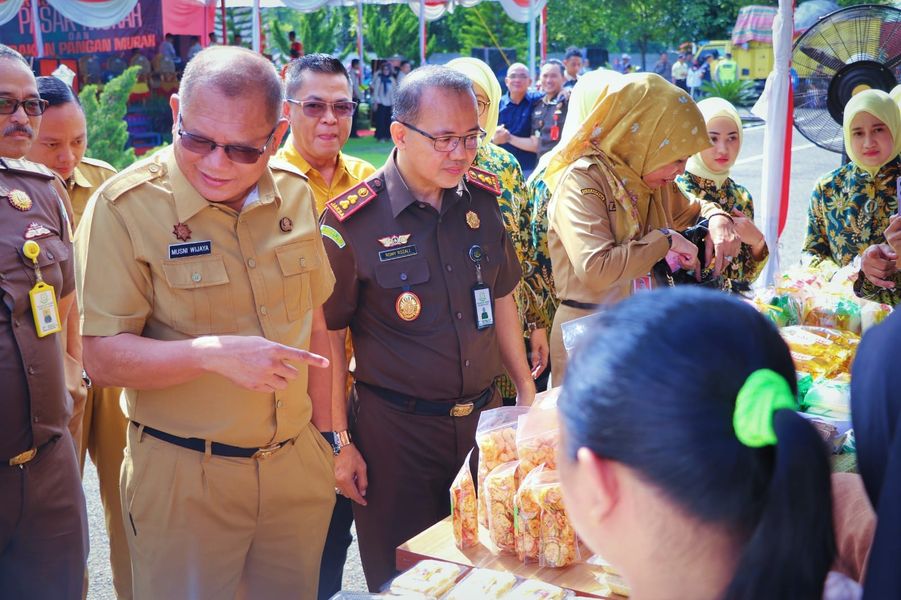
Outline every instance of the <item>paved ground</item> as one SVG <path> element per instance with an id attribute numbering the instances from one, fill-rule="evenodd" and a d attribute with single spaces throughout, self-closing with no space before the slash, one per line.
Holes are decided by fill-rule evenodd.
<path id="1" fill-rule="evenodd" d="M 783 266 L 795 263 L 799 258 L 806 227 L 806 207 L 814 183 L 819 176 L 840 166 L 840 155 L 819 149 L 795 132 L 793 144 L 793 169 L 791 183 L 791 196 L 788 222 L 780 243 Z M 91 532 L 90 585 L 89 598 L 99 600 L 114 600 L 108 559 L 108 542 L 105 530 L 103 514 L 98 495 L 96 473 L 91 464 L 86 467 L 84 482 L 88 507 L 89 524 Z M 755 199 L 760 197 L 763 140 L 764 127 L 759 125 L 746 128 L 744 136 L 744 148 L 732 173 L 735 180 L 749 188 Z M 344 587 L 349 590 L 366 590 L 356 546 L 354 542 L 345 572 Z"/>

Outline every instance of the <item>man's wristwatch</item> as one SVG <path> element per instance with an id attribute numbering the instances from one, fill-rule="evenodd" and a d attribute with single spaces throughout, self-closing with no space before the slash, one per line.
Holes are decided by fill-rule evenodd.
<path id="1" fill-rule="evenodd" d="M 670 229 L 666 228 L 660 228 L 659 231 L 665 236 L 668 243 L 669 248 L 671 249 L 672 247 L 672 232 Z"/>
<path id="2" fill-rule="evenodd" d="M 332 448 L 333 454 L 334 456 L 338 456 L 342 448 L 351 444 L 352 440 L 348 430 L 344 430 L 340 431 L 330 431 L 320 432 Z"/>

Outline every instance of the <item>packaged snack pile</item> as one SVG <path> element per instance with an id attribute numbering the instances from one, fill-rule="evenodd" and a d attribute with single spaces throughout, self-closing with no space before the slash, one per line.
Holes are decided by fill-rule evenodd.
<path id="1" fill-rule="evenodd" d="M 567 566 L 580 559 L 578 541 L 573 527 L 567 515 L 563 503 L 562 492 L 559 481 L 546 481 L 538 485 L 538 503 L 541 509 L 540 524 L 539 562 L 542 567 L 558 568 Z"/>
<path id="2" fill-rule="evenodd" d="M 485 411 L 480 416 L 476 434 L 476 442 L 479 452 L 479 456 L 477 476 L 479 507 L 479 522 L 483 527 L 488 527 L 488 514 L 484 491 L 484 481 L 486 476 L 499 465 L 517 460 L 516 431 L 518 417 L 527 413 L 530 407 L 501 407 L 501 408 Z"/>
<path id="3" fill-rule="evenodd" d="M 848 332 L 832 329 L 803 326 L 792 326 L 779 329 L 789 348 L 799 375 L 808 374 L 815 378 L 835 378 L 849 373 L 852 360 L 860 340 L 858 335 Z"/>
<path id="4" fill-rule="evenodd" d="M 424 560 L 419 563 L 409 570 L 395 578 L 390 587 L 390 593 L 401 595 L 412 593 L 421 595 L 431 599 L 438 599 L 445 595 L 453 586 L 466 569 L 462 566 L 435 560 Z"/>
<path id="5" fill-rule="evenodd" d="M 450 495 L 453 531 L 456 546 L 461 549 L 469 548 L 478 544 L 478 507 L 475 487 L 470 468 L 470 460 L 472 451 L 469 452 L 450 489 Z"/>
<path id="6" fill-rule="evenodd" d="M 489 538 L 499 551 L 505 553 L 515 553 L 514 526 L 514 498 L 518 485 L 517 473 L 518 461 L 511 461 L 497 467 L 488 474 L 485 479 L 485 493 L 488 510 L 488 522 Z"/>

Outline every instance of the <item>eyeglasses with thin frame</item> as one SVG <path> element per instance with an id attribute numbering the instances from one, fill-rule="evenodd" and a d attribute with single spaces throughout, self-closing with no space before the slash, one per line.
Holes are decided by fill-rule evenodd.
<path id="1" fill-rule="evenodd" d="M 273 137 L 278 125 L 275 126 L 267 137 L 266 141 L 261 148 L 256 148 L 242 145 L 228 144 L 220 144 L 202 136 L 190 133 L 183 129 L 184 125 L 181 114 L 179 115 L 177 132 L 183 147 L 191 152 L 203 155 L 207 155 L 215 151 L 216 147 L 221 147 L 228 158 L 234 162 L 244 164 L 255 164 L 266 150 Z"/>
<path id="2" fill-rule="evenodd" d="M 490 100 L 483 100 L 477 98 L 478 113 L 480 117 L 487 111 L 491 104 Z"/>
<path id="3" fill-rule="evenodd" d="M 462 140 L 466 150 L 473 150 L 477 149 L 487 133 L 481 127 L 478 133 L 461 136 L 434 136 L 408 123 L 402 121 L 398 121 L 399 123 L 432 141 L 434 149 L 439 152 L 451 152 L 457 148 Z"/>
<path id="4" fill-rule="evenodd" d="M 326 109 L 330 107 L 336 118 L 349 118 L 353 116 L 356 110 L 358 103 L 355 101 L 340 101 L 331 103 L 317 100 L 303 101 L 289 98 L 287 101 L 292 104 L 300 106 L 305 116 L 313 118 L 320 118 L 325 115 Z"/>
<path id="5" fill-rule="evenodd" d="M 48 106 L 49 101 L 38 98 L 28 98 L 24 100 L 20 100 L 10 97 L 0 96 L 0 114 L 5 115 L 11 115 L 15 113 L 21 105 L 27 116 L 39 116 L 43 114 Z"/>

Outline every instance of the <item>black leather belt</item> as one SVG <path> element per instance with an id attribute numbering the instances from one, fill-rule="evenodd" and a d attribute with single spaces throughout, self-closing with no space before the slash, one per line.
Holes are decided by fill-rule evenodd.
<path id="1" fill-rule="evenodd" d="M 477 396 L 450 401 L 433 401 L 425 400 L 362 382 L 356 381 L 355 385 L 364 387 L 381 399 L 398 407 L 406 412 L 418 415 L 464 417 L 488 404 L 493 397 L 494 387 L 490 386 Z"/>
<path id="2" fill-rule="evenodd" d="M 244 448 L 216 442 L 211 442 L 211 454 L 216 456 L 246 458 L 256 458 L 265 459 L 292 440 L 280 441 L 261 448 Z M 145 426 L 142 431 L 155 438 L 177 446 L 203 453 L 206 447 L 206 441 L 198 438 L 184 438 Z M 140 427 L 139 423 L 132 421 L 133 426 Z"/>
<path id="3" fill-rule="evenodd" d="M 585 303 L 572 300 L 562 300 L 560 304 L 573 308 L 585 310 L 595 310 L 601 307 L 601 304 L 589 303 Z"/>

